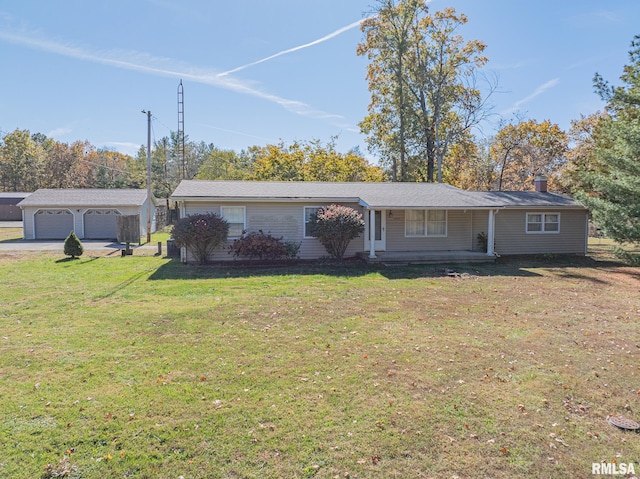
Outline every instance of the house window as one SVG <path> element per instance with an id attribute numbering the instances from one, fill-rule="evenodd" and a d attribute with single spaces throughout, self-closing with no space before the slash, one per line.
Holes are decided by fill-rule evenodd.
<path id="1" fill-rule="evenodd" d="M 446 210 L 405 210 L 405 236 L 410 237 L 442 237 L 447 236 L 447 214 Z"/>
<path id="2" fill-rule="evenodd" d="M 306 238 L 310 238 L 314 237 L 310 234 L 310 219 L 312 214 L 317 213 L 317 212 L 320 207 L 304 207 L 304 237 Z"/>
<path id="3" fill-rule="evenodd" d="M 559 233 L 560 225 L 560 213 L 527 213 L 526 218 L 526 232 L 535 234 L 540 233 Z"/>
<path id="4" fill-rule="evenodd" d="M 227 221 L 229 225 L 229 230 L 228 237 L 240 237 L 246 228 L 245 221 L 245 207 L 241 206 L 222 206 L 220 209 L 221 217 Z"/>

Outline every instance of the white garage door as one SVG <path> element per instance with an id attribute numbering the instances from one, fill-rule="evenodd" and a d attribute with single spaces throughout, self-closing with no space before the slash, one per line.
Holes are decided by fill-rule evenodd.
<path id="1" fill-rule="evenodd" d="M 85 239 L 117 239 L 117 217 L 120 213 L 114 209 L 90 209 L 84 215 L 84 235 Z"/>
<path id="2" fill-rule="evenodd" d="M 48 209 L 44 210 L 39 210 L 35 215 L 35 239 L 65 239 L 73 229 L 73 215 L 69 210 L 63 209 Z"/>

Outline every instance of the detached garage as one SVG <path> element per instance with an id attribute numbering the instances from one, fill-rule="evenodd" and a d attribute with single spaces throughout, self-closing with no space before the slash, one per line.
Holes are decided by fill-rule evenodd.
<path id="1" fill-rule="evenodd" d="M 65 239 L 72 229 L 80 239 L 116 240 L 117 235 L 117 216 L 122 215 L 140 215 L 140 238 L 147 237 L 147 190 L 131 189 L 39 189 L 17 204 L 23 210 L 23 223 L 24 239 Z M 150 206 L 151 216 L 151 232 L 155 232 L 155 212 L 157 200 L 152 197 Z"/>

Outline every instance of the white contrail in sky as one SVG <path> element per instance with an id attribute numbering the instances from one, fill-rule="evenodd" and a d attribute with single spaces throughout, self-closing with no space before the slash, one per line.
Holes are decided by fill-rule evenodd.
<path id="1" fill-rule="evenodd" d="M 529 102 L 549 89 L 555 87 L 560 81 L 559 77 L 546 82 L 535 89 L 533 93 L 522 99 L 514 103 L 511 107 L 501 113 L 504 115 L 506 115 L 516 111 L 524 104 Z"/>
<path id="2" fill-rule="evenodd" d="M 154 75 L 178 78 L 210 85 L 263 99 L 275 103 L 296 114 L 319 119 L 342 119 L 342 116 L 314 109 L 303 102 L 282 97 L 252 87 L 249 83 L 227 76 L 231 71 L 222 74 L 213 70 L 198 68 L 188 65 L 175 62 L 170 59 L 154 57 L 140 52 L 110 51 L 91 51 L 72 45 L 43 38 L 37 35 L 6 31 L 0 30 L 0 39 L 6 42 L 24 45 L 31 48 L 49 52 L 63 56 L 102 64 L 114 67 L 136 71 Z M 276 57 L 320 43 L 336 36 L 360 24 L 363 20 L 353 23 L 315 41 L 276 54 L 254 63 L 260 63 Z M 245 65 L 232 71 L 246 68 L 251 65 Z"/>
<path id="3" fill-rule="evenodd" d="M 347 31 L 357 27 L 367 19 L 373 17 L 369 17 L 364 19 L 354 22 L 331 33 L 311 42 L 288 49 L 279 52 L 259 60 L 252 62 L 218 74 L 219 77 L 223 77 L 228 75 L 245 69 L 268 61 L 284 55 L 298 51 L 324 42 L 333 38 Z"/>

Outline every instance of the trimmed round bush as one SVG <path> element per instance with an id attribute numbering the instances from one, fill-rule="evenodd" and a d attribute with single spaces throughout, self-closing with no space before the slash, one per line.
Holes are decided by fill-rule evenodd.
<path id="1" fill-rule="evenodd" d="M 365 223 L 362 216 L 357 210 L 345 206 L 332 204 L 332 205 L 319 208 L 316 213 L 312 214 L 310 218 L 310 231 L 311 235 L 316 237 L 323 245 L 328 253 L 335 259 L 342 261 L 345 252 L 350 242 L 364 231 Z"/>
<path id="2" fill-rule="evenodd" d="M 218 215 L 214 213 L 208 213 L 206 214 L 198 214 L 186 216 L 178 221 L 172 228 L 171 235 L 178 247 L 186 247 L 200 264 L 206 264 L 215 249 L 228 239 L 229 226 L 228 222 Z"/>

